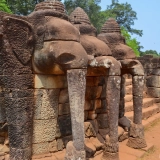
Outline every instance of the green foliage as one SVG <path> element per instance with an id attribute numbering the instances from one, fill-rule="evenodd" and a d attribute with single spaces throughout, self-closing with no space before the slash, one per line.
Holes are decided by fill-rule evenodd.
<path id="1" fill-rule="evenodd" d="M 10 9 L 9 8 L 9 7 L 6 2 L 6 0 L 0 0 L 0 11 L 3 11 L 8 13 L 12 13 Z"/>
<path id="2" fill-rule="evenodd" d="M 131 36 L 128 32 L 124 27 L 121 27 L 121 34 L 125 37 L 126 43 L 129 47 L 131 47 L 136 55 L 136 56 L 140 56 L 139 47 L 140 49 L 139 45 L 139 42 L 135 39 L 137 38 L 131 38 Z"/>
<path id="3" fill-rule="evenodd" d="M 140 56 L 143 56 L 147 54 L 150 54 L 156 57 L 160 56 L 160 52 L 159 54 L 156 50 L 146 50 L 145 52 L 141 52 Z"/>
<path id="4" fill-rule="evenodd" d="M 77 7 L 81 7 L 86 12 L 89 17 L 91 22 L 97 29 L 99 32 L 106 19 L 105 15 L 102 11 L 101 13 L 101 8 L 99 4 L 102 1 L 98 0 L 64 0 L 65 7 L 67 11 L 67 12 L 69 16 L 71 12 Z"/>
<path id="5" fill-rule="evenodd" d="M 119 25 L 125 27 L 129 33 L 130 32 L 132 34 L 136 34 L 140 36 L 144 35 L 143 34 L 142 30 L 139 30 L 131 28 L 132 25 L 134 25 L 134 21 L 137 20 L 137 14 L 134 10 L 133 12 L 131 5 L 126 2 L 127 3 L 118 3 L 118 0 L 115 3 L 115 0 L 113 0 L 111 5 L 109 5 L 107 6 L 107 10 L 105 11 L 107 19 L 108 18 L 115 18 Z"/>
<path id="6" fill-rule="evenodd" d="M 9 5 L 11 10 L 14 14 L 23 15 L 27 15 L 33 11 L 36 4 L 41 2 L 45 0 L 7 0 L 7 4 Z"/>

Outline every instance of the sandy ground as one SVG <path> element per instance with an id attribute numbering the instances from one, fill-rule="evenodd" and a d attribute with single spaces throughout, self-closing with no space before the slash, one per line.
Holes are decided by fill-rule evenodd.
<path id="1" fill-rule="evenodd" d="M 140 160 L 160 160 L 160 120 L 156 122 L 147 128 L 145 132 L 145 135 L 147 142 L 152 142 L 150 143 L 154 144 L 154 146 L 153 150 L 152 150 L 145 154 L 143 158 L 137 159 Z"/>

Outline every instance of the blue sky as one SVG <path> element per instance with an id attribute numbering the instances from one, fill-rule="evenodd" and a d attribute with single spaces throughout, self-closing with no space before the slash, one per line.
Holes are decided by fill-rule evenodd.
<path id="1" fill-rule="evenodd" d="M 144 48 L 143 51 L 148 50 L 156 50 L 159 54 L 160 52 L 160 39 L 158 38 L 160 35 L 160 0 L 123 0 L 119 0 L 119 3 L 123 3 L 127 2 L 130 4 L 131 4 L 133 10 L 137 12 L 137 16 L 138 20 L 136 20 L 134 26 L 131 26 L 136 29 L 143 30 L 143 36 L 141 37 L 134 35 L 131 37 L 137 38 L 137 39 L 141 44 Z M 111 0 L 101 0 L 101 2 L 100 4 L 102 8 L 102 10 L 104 10 L 108 7 L 106 6 L 111 4 Z"/>

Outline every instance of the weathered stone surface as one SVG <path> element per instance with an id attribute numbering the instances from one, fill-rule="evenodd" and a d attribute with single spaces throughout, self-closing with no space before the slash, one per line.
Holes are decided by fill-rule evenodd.
<path id="1" fill-rule="evenodd" d="M 10 125 L 10 124 L 22 126 L 26 124 L 27 123 L 31 123 L 32 125 L 33 109 L 34 103 L 34 99 L 32 98 L 5 98 L 6 111 L 7 119 L 8 124 Z"/>
<path id="2" fill-rule="evenodd" d="M 99 129 L 99 125 L 97 119 L 93 119 L 95 120 L 89 120 L 86 122 L 90 122 L 92 125 L 97 135 Z"/>
<path id="3" fill-rule="evenodd" d="M 51 119 L 49 120 L 34 120 L 33 123 L 33 143 L 38 143 L 52 141 L 55 139 L 56 135 L 56 130 L 57 120 L 55 119 Z"/>
<path id="4" fill-rule="evenodd" d="M 50 150 L 49 151 L 50 147 L 49 149 L 49 143 L 47 142 L 43 142 L 45 143 L 32 144 L 32 151 L 33 155 L 44 154 L 49 152 Z"/>
<path id="5" fill-rule="evenodd" d="M 119 117 L 118 124 L 125 129 L 129 130 L 130 126 L 131 126 L 131 122 L 127 117 L 123 116 L 124 117 L 120 118 Z"/>
<path id="6" fill-rule="evenodd" d="M 10 142 L 10 147 L 12 147 L 16 148 L 21 147 L 23 149 L 29 147 L 31 144 L 32 134 L 31 136 L 32 130 L 32 125 L 27 123 L 24 124 L 20 126 L 15 125 L 11 124 L 9 125 L 8 130 Z"/>
<path id="7" fill-rule="evenodd" d="M 59 116 L 58 119 L 58 127 L 59 133 L 62 137 L 67 136 L 72 134 L 71 119 L 70 115 L 62 115 L 64 116 Z"/>
<path id="8" fill-rule="evenodd" d="M 89 111 L 88 114 L 88 119 L 93 120 L 97 118 L 97 115 L 95 111 Z"/>
<path id="9" fill-rule="evenodd" d="M 103 145 L 97 138 L 93 137 L 91 137 L 90 140 L 91 143 L 95 146 L 96 150 L 101 150 Z"/>
<path id="10" fill-rule="evenodd" d="M 2 75 L 4 76 L 0 75 L 0 86 L 1 84 L 5 86 L 6 90 L 8 88 L 12 89 L 10 88 L 23 89 L 32 89 L 34 86 L 34 78 L 32 74 L 26 74 L 22 75 L 11 75 L 13 76 L 6 75 L 8 76 L 4 75 Z"/>
<path id="11" fill-rule="evenodd" d="M 64 147 L 63 140 L 61 139 L 57 139 L 57 147 L 58 151 L 62 151 Z"/>
<path id="12" fill-rule="evenodd" d="M 124 132 L 124 134 L 119 137 L 119 142 L 121 142 L 129 138 L 129 133 L 128 132 Z"/>
<path id="13" fill-rule="evenodd" d="M 57 145 L 57 141 L 55 140 L 49 143 L 49 152 L 57 152 L 58 150 Z"/>
<path id="14" fill-rule="evenodd" d="M 4 105 L 5 102 L 3 97 L 0 97 L 0 123 L 4 123 L 6 120 L 6 116 L 5 103 Z"/>
<path id="15" fill-rule="evenodd" d="M 26 160 L 31 158 L 31 147 L 24 149 L 22 149 L 10 148 L 10 158 L 12 159 L 19 160 L 26 159 Z"/>
<path id="16" fill-rule="evenodd" d="M 124 129 L 123 128 L 118 126 L 118 137 L 122 136 L 124 133 Z"/>
<path id="17" fill-rule="evenodd" d="M 76 69 L 68 71 L 67 72 L 68 88 L 69 94 L 70 106 L 72 125 L 72 129 L 73 143 L 76 150 L 80 151 L 84 151 L 84 119 L 81 117 L 84 117 L 84 109 L 85 97 L 85 93 L 86 79 L 85 81 L 86 74 L 86 70 L 82 69 Z M 80 133 L 82 134 L 79 134 Z"/>
<path id="18" fill-rule="evenodd" d="M 6 137 L 0 137 L 0 144 L 4 144 L 5 138 Z"/>
<path id="19" fill-rule="evenodd" d="M 66 147 L 68 142 L 73 140 L 72 135 L 69 136 L 63 137 L 62 138 L 62 142 L 63 140 L 64 147 Z"/>
<path id="20" fill-rule="evenodd" d="M 9 153 L 10 150 L 8 145 L 3 145 L 3 146 L 0 150 L 0 152 Z"/>
<path id="21" fill-rule="evenodd" d="M 97 135 L 97 139 L 103 144 L 105 143 L 105 139 L 101 136 L 102 135 L 98 133 Z"/>
<path id="22" fill-rule="evenodd" d="M 143 96 L 144 84 L 144 76 L 133 76 L 132 79 L 133 88 L 132 86 L 133 94 L 133 96 L 137 96 L 142 97 Z"/>
<path id="23" fill-rule="evenodd" d="M 146 142 L 144 138 L 144 128 L 142 124 L 135 124 L 133 123 L 130 128 L 129 137 L 127 144 L 128 146 L 136 149 L 145 148 L 147 146 Z"/>
<path id="24" fill-rule="evenodd" d="M 93 104 L 93 100 L 85 100 L 84 110 L 86 111 L 89 110 L 93 110 L 94 108 Z"/>
<path id="25" fill-rule="evenodd" d="M 65 103 L 63 104 L 59 104 L 58 109 L 58 115 L 61 115 L 59 116 L 64 115 L 71 113 L 70 112 L 70 107 L 69 103 Z"/>
<path id="26" fill-rule="evenodd" d="M 35 88 L 39 89 L 43 89 L 43 88 L 47 89 L 58 88 L 66 88 L 67 86 L 67 81 L 66 76 L 61 76 L 49 75 L 45 75 L 35 74 L 35 81 L 34 85 L 35 83 Z"/>
<path id="27" fill-rule="evenodd" d="M 84 111 L 84 120 L 85 122 L 88 118 L 88 111 Z"/>
<path id="28" fill-rule="evenodd" d="M 96 106 L 93 108 L 98 109 L 102 107 L 101 99 L 100 101 L 100 99 L 96 99 L 94 102 L 94 106 Z"/>
<path id="29" fill-rule="evenodd" d="M 146 83 L 147 87 L 153 87 L 160 88 L 160 76 L 152 75 L 148 77 L 147 76 Z"/>
<path id="30" fill-rule="evenodd" d="M 10 98 L 33 98 L 34 96 L 34 90 L 32 89 L 16 89 L 12 88 L 14 89 L 5 89 L 5 94 L 4 92 L 5 97 Z"/>
<path id="31" fill-rule="evenodd" d="M 59 89 L 36 89 L 35 92 L 35 104 L 34 115 L 34 119 L 38 120 L 47 119 L 53 119 L 58 117 L 58 103 Z"/>
<path id="32" fill-rule="evenodd" d="M 92 122 L 84 122 L 85 138 L 86 137 L 87 138 L 92 137 L 96 137 L 96 132 L 92 124 L 90 123 Z"/>
<path id="33" fill-rule="evenodd" d="M 60 92 L 59 99 L 59 103 L 69 103 L 69 99 L 68 90 L 66 87 L 66 89 L 62 89 Z"/>
<path id="34" fill-rule="evenodd" d="M 160 96 L 160 88 L 150 87 L 148 87 L 147 90 L 148 95 L 152 96 L 150 97 L 159 98 Z"/>
<path id="35" fill-rule="evenodd" d="M 109 132 L 109 128 L 105 129 L 99 129 L 99 133 L 103 138 L 104 139 L 106 140 L 106 136 L 107 136 Z"/>
<path id="36" fill-rule="evenodd" d="M 95 153 L 96 151 L 96 147 L 92 144 L 88 138 L 85 138 L 85 145 L 86 157 L 88 158 L 92 157 Z"/>
<path id="37" fill-rule="evenodd" d="M 98 114 L 97 119 L 99 126 L 100 129 L 104 129 L 108 128 L 108 117 L 107 113 L 103 113 L 105 114 Z"/>
<path id="38" fill-rule="evenodd" d="M 66 154 L 64 159 L 67 160 L 76 160 L 80 158 L 81 160 L 85 160 L 86 159 L 86 155 L 85 151 L 79 150 L 81 151 L 76 150 L 76 148 L 74 146 L 72 141 L 71 141 L 67 143 L 66 150 Z"/>

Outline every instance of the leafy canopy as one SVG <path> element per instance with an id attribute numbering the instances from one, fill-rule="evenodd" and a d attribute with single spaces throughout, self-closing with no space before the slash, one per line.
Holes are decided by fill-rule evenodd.
<path id="1" fill-rule="evenodd" d="M 0 0 L 0 11 L 3 11 L 8 13 L 12 13 L 9 7 L 6 2 L 6 0 Z"/>
<path id="2" fill-rule="evenodd" d="M 107 10 L 105 11 L 106 17 L 107 18 L 115 18 L 119 25 L 124 27 L 126 30 L 132 34 L 136 34 L 140 36 L 144 35 L 142 30 L 133 29 L 132 26 L 134 25 L 134 21 L 137 20 L 137 14 L 134 10 L 133 12 L 131 5 L 126 2 L 127 3 L 118 3 L 118 0 L 116 1 L 112 1 L 112 4 L 107 6 Z"/>

